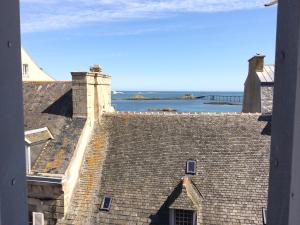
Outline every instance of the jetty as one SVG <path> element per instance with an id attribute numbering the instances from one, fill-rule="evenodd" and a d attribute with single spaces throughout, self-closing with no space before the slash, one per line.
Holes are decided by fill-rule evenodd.
<path id="1" fill-rule="evenodd" d="M 216 95 L 210 95 L 194 96 L 190 94 L 186 94 L 186 95 L 175 97 L 169 97 L 165 98 L 159 97 L 147 97 L 140 95 L 132 96 L 124 98 L 116 98 L 112 100 L 195 100 L 199 99 L 212 101 L 217 102 L 227 102 L 242 103 L 243 101 L 243 96 L 236 96 Z"/>
<path id="2" fill-rule="evenodd" d="M 203 96 L 203 98 L 201 99 L 207 100 L 219 102 L 227 102 L 242 103 L 243 101 L 243 96 L 232 96 L 216 95 L 206 95 L 208 96 Z"/>

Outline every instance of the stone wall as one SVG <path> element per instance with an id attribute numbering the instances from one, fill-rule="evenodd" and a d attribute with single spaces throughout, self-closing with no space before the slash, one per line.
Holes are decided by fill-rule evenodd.
<path id="1" fill-rule="evenodd" d="M 273 91 L 274 87 L 273 85 L 271 86 L 262 86 L 261 89 L 261 112 L 264 113 L 272 113 L 273 103 Z"/>
<path id="2" fill-rule="evenodd" d="M 98 71 L 93 66 L 90 72 L 71 72 L 72 76 L 73 84 L 72 88 L 73 92 L 73 117 L 81 117 L 90 119 L 92 124 L 95 119 L 98 119 L 100 114 L 104 112 L 109 112 L 113 111 L 111 104 L 111 77 L 102 73 L 100 66 Z"/>
<path id="3" fill-rule="evenodd" d="M 257 54 L 249 60 L 249 64 L 248 75 L 244 85 L 244 96 L 243 107 L 242 112 L 247 113 L 254 113 L 261 112 L 261 106 L 260 85 L 260 81 L 257 75 L 257 72 L 259 72 L 263 71 L 264 63 L 264 55 Z"/>
<path id="4" fill-rule="evenodd" d="M 29 220 L 32 215 L 32 212 L 39 212 L 44 213 L 45 225 L 55 225 L 58 219 L 62 218 L 64 215 L 64 194 L 63 189 L 61 184 L 50 183 L 42 182 L 28 182 L 27 186 L 28 190 L 28 198 Z"/>
<path id="5" fill-rule="evenodd" d="M 252 113 L 261 112 L 261 99 L 260 86 L 260 82 L 256 74 L 250 74 L 247 79 L 245 83 L 244 92 L 244 96 L 243 107 L 242 112 L 247 113 Z"/>
<path id="6" fill-rule="evenodd" d="M 79 117 L 86 118 L 88 114 L 88 102 L 87 104 L 88 97 L 87 99 L 88 95 L 87 81 L 86 72 L 73 72 L 72 75 L 72 91 L 73 111 L 73 117 Z"/>

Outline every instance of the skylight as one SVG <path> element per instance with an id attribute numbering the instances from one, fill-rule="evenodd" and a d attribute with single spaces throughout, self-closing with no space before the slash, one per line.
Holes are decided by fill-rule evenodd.
<path id="1" fill-rule="evenodd" d="M 25 140 L 28 145 L 32 145 L 40 143 L 45 142 L 51 139 L 54 139 L 51 133 L 47 127 L 42 128 L 26 131 L 25 132 Z"/>
<path id="2" fill-rule="evenodd" d="M 186 164 L 186 174 L 190 174 L 192 175 L 196 174 L 196 161 L 194 160 L 188 160 Z"/>
<path id="3" fill-rule="evenodd" d="M 111 206 L 112 198 L 108 196 L 104 196 L 103 200 L 102 201 L 101 207 L 100 209 L 102 210 L 109 211 Z"/>

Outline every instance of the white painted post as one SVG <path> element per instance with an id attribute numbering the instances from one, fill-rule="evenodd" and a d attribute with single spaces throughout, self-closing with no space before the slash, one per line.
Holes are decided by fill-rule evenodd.
<path id="1" fill-rule="evenodd" d="M 267 216 L 267 225 L 300 225 L 300 0 L 279 0 L 278 11 L 277 43 L 276 58 L 275 84 L 274 93 L 274 104 L 272 120 L 272 138 L 270 170 L 269 194 Z"/>
<path id="2" fill-rule="evenodd" d="M 24 133 L 22 91 L 22 81 L 20 43 L 19 0 L 0 0 L 0 75 L 1 79 L 0 86 L 0 138 L 1 142 L 0 153 L 0 224 L 5 225 L 22 225 L 27 224 L 27 203 L 25 175 L 26 167 L 25 168 Z"/>

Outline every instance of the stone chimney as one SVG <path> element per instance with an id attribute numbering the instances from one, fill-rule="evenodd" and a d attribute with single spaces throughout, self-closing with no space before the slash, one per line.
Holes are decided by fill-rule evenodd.
<path id="1" fill-rule="evenodd" d="M 262 72 L 264 67 L 264 61 L 265 55 L 261 54 L 258 54 L 258 53 L 250 59 L 249 60 L 249 71 L 251 71 Z"/>
<path id="2" fill-rule="evenodd" d="M 104 112 L 110 112 L 115 111 L 111 105 L 111 76 L 102 73 L 102 69 L 100 65 L 92 65 L 89 72 L 71 72 L 72 78 L 72 87 L 73 109 L 73 118 L 87 118 L 92 120 L 96 119 Z"/>

